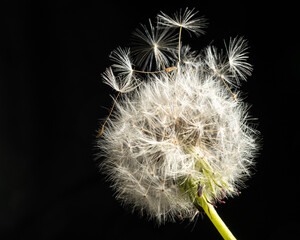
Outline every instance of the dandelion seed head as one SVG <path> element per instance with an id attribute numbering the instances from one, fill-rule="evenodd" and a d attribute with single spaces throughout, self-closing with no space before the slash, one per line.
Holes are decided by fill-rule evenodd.
<path id="1" fill-rule="evenodd" d="M 118 101 L 97 144 L 101 150 L 100 155 L 105 158 L 101 164 L 101 169 L 107 176 L 119 200 L 160 223 L 186 218 L 192 220 L 196 217 L 195 199 L 191 193 L 195 191 L 212 203 L 223 202 L 223 198 L 237 195 L 237 189 L 243 186 L 245 179 L 250 176 L 257 148 L 257 140 L 258 132 L 251 126 L 247 112 L 247 105 L 233 96 L 240 95 L 236 89 L 230 89 L 234 86 L 232 78 L 244 78 L 251 67 L 246 63 L 245 42 L 240 38 L 231 40 L 225 57 L 211 45 L 199 54 L 186 45 L 173 48 L 165 48 L 164 56 L 157 34 L 153 28 L 150 32 L 145 28 L 146 32 L 141 38 L 153 48 L 149 56 L 142 49 L 142 55 L 137 54 L 134 56 L 148 59 L 142 64 L 151 65 L 151 58 L 156 58 L 156 64 L 160 65 L 157 71 L 151 73 L 134 70 L 132 60 L 129 49 L 118 49 L 112 53 L 112 60 L 116 63 L 103 74 L 104 82 L 117 91 L 122 93 Z M 158 17 L 165 27 L 173 28 L 177 24 L 193 32 L 199 24 L 194 11 L 185 11 L 170 18 L 162 12 Z M 194 185 L 189 189 L 181 187 L 192 179 Z M 168 61 L 163 58 L 168 55 Z"/>

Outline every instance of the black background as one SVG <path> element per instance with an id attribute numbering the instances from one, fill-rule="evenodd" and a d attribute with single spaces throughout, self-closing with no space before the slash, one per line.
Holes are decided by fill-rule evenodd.
<path id="1" fill-rule="evenodd" d="M 228 199 L 226 203 L 218 207 L 218 212 L 238 239 L 284 239 L 297 239 L 300 222 L 298 218 L 299 184 L 298 161 L 299 135 L 299 104 L 298 97 L 300 65 L 298 6 L 278 1 L 263 5 L 254 2 L 236 4 L 226 1 L 190 1 L 128 2 L 119 3 L 115 1 L 1 1 L 0 86 L 0 239 L 132 239 L 222 239 L 206 216 L 195 223 L 167 224 L 158 228 L 154 223 L 138 216 L 119 204 L 98 170 L 94 157 L 95 136 L 112 103 L 110 95 L 115 93 L 107 86 L 102 83 L 100 75 L 110 63 L 108 57 L 109 53 L 118 46 L 127 46 L 132 32 L 141 23 L 146 23 L 149 17 L 153 19 L 160 10 L 171 14 L 180 8 L 194 7 L 208 19 L 209 25 L 204 36 L 194 40 L 185 35 L 182 41 L 191 43 L 193 48 L 200 49 L 212 42 L 219 47 L 223 47 L 223 41 L 238 35 L 247 38 L 251 47 L 249 61 L 254 67 L 253 73 L 240 89 L 246 93 L 246 101 L 252 105 L 250 114 L 259 119 L 259 128 L 263 137 L 261 154 L 257 159 L 256 174 L 246 183 L 249 187 L 243 190 L 241 196 L 234 199 Z"/>

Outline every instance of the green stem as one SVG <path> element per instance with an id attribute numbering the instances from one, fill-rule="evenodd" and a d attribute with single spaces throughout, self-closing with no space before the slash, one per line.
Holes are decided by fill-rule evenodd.
<path id="1" fill-rule="evenodd" d="M 183 193 L 187 193 L 197 209 L 200 211 L 203 209 L 211 221 L 225 240 L 236 240 L 236 239 L 228 228 L 220 217 L 215 209 L 212 204 L 208 203 L 205 193 L 204 191 L 199 198 L 198 193 L 198 183 L 195 182 L 191 179 L 187 179 L 180 182 L 179 186 Z"/>
<path id="2" fill-rule="evenodd" d="M 236 239 L 228 228 L 218 214 L 213 206 L 207 202 L 204 196 L 200 197 L 197 196 L 197 200 L 198 204 L 196 204 L 195 204 L 198 209 L 200 207 L 196 205 L 200 204 L 201 208 L 205 211 L 206 214 L 217 229 L 221 235 L 225 240 L 236 240 Z"/>

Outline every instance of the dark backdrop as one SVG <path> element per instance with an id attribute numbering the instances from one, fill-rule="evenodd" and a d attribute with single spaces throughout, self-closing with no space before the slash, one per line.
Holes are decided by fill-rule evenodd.
<path id="1" fill-rule="evenodd" d="M 5 1 L 1 1 L 0 88 L 0 239 L 107 239 L 221 239 L 207 217 L 194 223 L 168 224 L 159 228 L 120 206 L 98 170 L 94 160 L 96 131 L 107 114 L 112 103 L 110 95 L 115 93 L 107 86 L 102 83 L 100 75 L 109 64 L 108 54 L 118 46 L 127 46 L 130 35 L 139 23 L 146 23 L 149 17 L 153 19 L 160 10 L 170 14 L 181 8 L 194 7 L 209 20 L 207 34 L 191 41 L 187 36 L 183 41 L 190 41 L 194 49 L 200 49 L 213 41 L 218 46 L 223 46 L 223 41 L 238 35 L 250 40 L 250 62 L 254 67 L 253 74 L 241 89 L 247 93 L 246 101 L 253 105 L 249 113 L 259 119 L 259 128 L 263 137 L 261 154 L 257 159 L 256 173 L 247 183 L 249 187 L 243 190 L 240 197 L 228 200 L 226 204 L 218 207 L 218 212 L 238 239 L 290 239 L 296 239 L 296 233 L 300 225 L 298 217 L 298 174 L 299 114 L 298 96 L 300 65 L 298 6 L 274 0 L 271 5 L 240 1 L 238 5 L 225 0 L 220 3 L 213 1 L 178 2 L 174 1 L 145 2 L 87 1 Z"/>

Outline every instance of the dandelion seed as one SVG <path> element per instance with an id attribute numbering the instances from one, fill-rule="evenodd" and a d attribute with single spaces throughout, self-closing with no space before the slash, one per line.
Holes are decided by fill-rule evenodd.
<path id="1" fill-rule="evenodd" d="M 204 17 L 195 17 L 195 16 L 198 12 L 194 10 L 195 9 L 189 10 L 187 7 L 182 13 L 182 9 L 181 9 L 172 16 L 171 17 L 162 12 L 158 16 L 158 23 L 160 27 L 165 28 L 182 28 L 187 30 L 188 31 L 197 35 L 204 34 L 204 30 L 203 29 L 207 27 L 207 23 Z"/>
<path id="2" fill-rule="evenodd" d="M 137 29 L 133 34 L 133 53 L 136 57 L 136 62 L 137 66 L 140 66 L 142 70 L 150 71 L 154 68 L 158 69 L 162 69 L 162 66 L 168 66 L 170 60 L 169 56 L 170 49 L 176 48 L 176 37 L 171 31 L 155 28 L 149 19 L 149 26 L 141 25 L 142 29 Z M 154 62 L 156 64 L 153 66 Z"/>
<path id="3" fill-rule="evenodd" d="M 112 52 L 110 56 L 111 60 L 115 62 L 112 66 L 115 70 L 115 72 L 122 76 L 125 80 L 125 82 L 130 82 L 131 78 L 132 78 L 133 70 L 131 61 L 129 57 L 130 53 L 130 49 L 129 48 L 121 49 L 123 48 L 118 48 Z"/>
<path id="4" fill-rule="evenodd" d="M 242 37 L 238 38 L 230 39 L 228 50 L 228 54 L 229 68 L 231 72 L 232 72 L 235 78 L 238 82 L 239 84 L 239 79 L 246 80 L 247 76 L 251 75 L 252 67 L 250 66 L 252 65 L 245 61 L 247 61 L 248 57 L 246 52 L 248 48 L 246 40 L 245 41 Z"/>

